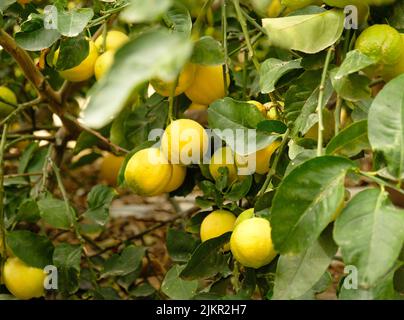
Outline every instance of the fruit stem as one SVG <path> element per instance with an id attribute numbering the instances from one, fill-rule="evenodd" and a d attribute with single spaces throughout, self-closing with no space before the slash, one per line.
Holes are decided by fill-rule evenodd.
<path id="1" fill-rule="evenodd" d="M 224 60 L 225 62 L 223 68 L 223 76 L 224 86 L 225 96 L 229 95 L 228 94 L 228 92 L 227 75 L 229 70 L 228 65 L 228 57 L 227 36 L 227 0 L 223 0 L 222 11 L 222 38 L 224 53 Z"/>
<path id="2" fill-rule="evenodd" d="M 0 252 L 2 259 L 1 258 L 0 273 L 2 276 L 3 272 L 3 263 L 6 256 L 6 252 L 5 231 L 6 233 L 4 221 L 5 217 L 4 212 L 4 160 L 4 154 L 6 142 L 8 126 L 6 122 L 6 124 L 4 124 L 2 136 L 0 146 L 0 237 L 1 243 Z"/>
<path id="3" fill-rule="evenodd" d="M 322 74 L 319 90 L 319 95 L 317 108 L 318 120 L 318 131 L 317 152 L 317 156 L 322 156 L 323 154 L 323 136 L 324 126 L 322 112 L 324 97 L 325 84 L 326 82 L 328 71 L 329 66 L 331 61 L 331 57 L 334 50 L 335 50 L 333 46 L 331 46 L 328 50 Z"/>
<path id="4" fill-rule="evenodd" d="M 335 113 L 335 137 L 339 132 L 341 124 L 340 122 L 341 118 L 341 111 L 342 103 L 342 99 L 338 94 L 337 99 Z"/>
<path id="5" fill-rule="evenodd" d="M 169 105 L 168 115 L 167 122 L 167 127 L 174 119 L 174 102 L 175 92 L 178 84 L 179 78 L 179 76 L 177 76 L 175 80 L 171 89 L 170 95 L 168 99 Z"/>
<path id="6" fill-rule="evenodd" d="M 250 38 L 248 31 L 247 24 L 244 16 L 242 13 L 240 5 L 239 0 L 233 0 L 233 2 L 236 12 L 237 18 L 239 22 L 243 32 L 245 40 L 249 53 L 249 57 L 251 58 L 254 65 L 257 71 L 259 71 L 260 67 L 260 65 L 258 61 L 255 56 L 253 47 L 252 46 Z"/>

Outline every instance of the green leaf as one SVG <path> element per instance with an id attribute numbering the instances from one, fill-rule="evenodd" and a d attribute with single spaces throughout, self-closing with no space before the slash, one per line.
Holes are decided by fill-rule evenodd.
<path id="1" fill-rule="evenodd" d="M 371 97 L 370 80 L 369 78 L 363 75 L 356 74 L 352 74 L 342 78 L 338 80 L 334 77 L 337 73 L 337 69 L 333 69 L 331 72 L 331 78 L 333 86 L 336 91 L 340 97 L 348 101 L 354 102 L 366 99 Z"/>
<path id="2" fill-rule="evenodd" d="M 194 50 L 191 58 L 191 62 L 195 64 L 208 65 L 220 65 L 224 63 L 224 53 L 223 48 L 220 43 L 220 42 L 209 36 L 204 36 L 194 43 Z"/>
<path id="3" fill-rule="evenodd" d="M 227 262 L 230 256 L 220 252 L 222 247 L 229 242 L 231 233 L 229 232 L 219 237 L 213 238 L 204 242 L 199 245 L 182 271 L 180 277 L 186 280 L 192 280 L 202 278 L 208 278 L 220 273 L 228 271 L 228 266 Z"/>
<path id="4" fill-rule="evenodd" d="M 190 257 L 192 253 L 195 249 L 198 243 L 197 239 L 190 234 L 183 231 L 173 229 L 169 229 L 167 233 L 166 246 L 171 259 L 177 262 L 186 262 Z"/>
<path id="5" fill-rule="evenodd" d="M 150 296 L 155 293 L 156 290 L 148 283 L 142 283 L 129 291 L 130 296 L 137 297 L 146 297 Z"/>
<path id="6" fill-rule="evenodd" d="M 69 207 L 70 211 L 71 212 L 67 212 L 66 206 L 64 201 L 59 199 L 51 198 L 46 198 L 38 201 L 38 205 L 40 214 L 43 220 L 55 228 L 62 229 L 68 229 L 72 226 L 73 218 L 75 214 L 73 208 Z"/>
<path id="7" fill-rule="evenodd" d="M 4 11 L 6 9 L 12 4 L 16 2 L 16 0 L 3 0 L 0 4 L 0 12 Z"/>
<path id="8" fill-rule="evenodd" d="M 109 208 L 113 199 L 118 194 L 113 188 L 103 185 L 95 185 L 90 192 L 87 197 L 88 209 L 84 214 L 85 217 L 102 226 L 105 225 L 109 217 Z"/>
<path id="9" fill-rule="evenodd" d="M 260 83 L 261 93 L 265 94 L 273 92 L 275 89 L 276 84 L 280 78 L 290 71 L 302 68 L 301 63 L 302 59 L 298 59 L 289 61 L 283 61 L 275 58 L 271 58 L 264 61 L 261 66 L 260 71 Z"/>
<path id="10" fill-rule="evenodd" d="M 335 76 L 335 80 L 339 80 L 349 75 L 357 72 L 376 63 L 377 62 L 366 55 L 357 50 L 352 51 L 348 52 L 346 57 L 339 68 Z"/>
<path id="11" fill-rule="evenodd" d="M 80 266 L 82 250 L 83 249 L 81 245 L 74 245 L 66 243 L 61 243 L 55 247 L 53 254 L 53 262 L 56 267 L 72 268 L 78 272 L 80 271 Z"/>
<path id="12" fill-rule="evenodd" d="M 9 246 L 13 254 L 30 266 L 38 268 L 43 268 L 48 265 L 52 264 L 53 245 L 47 237 L 38 235 L 29 231 L 23 230 L 9 232 L 6 236 L 7 245 Z"/>
<path id="13" fill-rule="evenodd" d="M 370 147 L 368 137 L 367 120 L 364 120 L 356 122 L 345 128 L 336 136 L 329 142 L 326 149 L 326 153 L 332 155 L 330 154 L 340 155 L 348 157 L 352 157 L 356 155 L 363 150 L 369 149 Z"/>
<path id="14" fill-rule="evenodd" d="M 394 265 L 399 255 L 404 243 L 404 211 L 394 207 L 388 197 L 388 193 L 378 189 L 368 189 L 359 193 L 351 200 L 338 218 L 335 224 L 334 239 L 340 247 L 344 261 L 348 265 L 353 265 L 358 269 L 359 285 L 366 289 L 377 284 L 381 277 L 385 276 Z"/>
<path id="15" fill-rule="evenodd" d="M 121 111 L 136 89 L 143 83 L 153 78 L 159 78 L 164 81 L 172 81 L 179 73 L 181 69 L 190 56 L 192 51 L 192 42 L 179 35 L 158 30 L 145 33 L 136 38 L 131 40 L 118 50 L 115 56 L 115 61 L 112 67 L 106 76 L 101 79 L 89 92 L 90 101 L 88 107 L 84 110 L 83 119 L 88 126 L 95 128 L 100 128 L 107 124 Z"/>
<path id="16" fill-rule="evenodd" d="M 15 34 L 15 39 L 18 45 L 24 49 L 28 51 L 39 51 L 48 48 L 58 40 L 61 36 L 58 30 L 52 29 L 45 29 L 43 20 L 35 16 L 35 18 L 24 23 L 21 27 L 22 31 Z"/>
<path id="17" fill-rule="evenodd" d="M 39 146 L 38 145 L 36 142 L 32 142 L 25 148 L 22 155 L 19 160 L 18 171 L 18 173 L 22 173 L 26 172 L 29 162 L 33 156 L 36 151 L 37 151 Z"/>
<path id="18" fill-rule="evenodd" d="M 181 278 L 180 275 L 183 270 L 185 266 L 174 265 L 166 274 L 161 286 L 162 292 L 172 299 L 180 300 L 184 300 L 191 299 L 196 293 L 198 286 L 198 281 L 196 280 L 189 281 Z"/>
<path id="19" fill-rule="evenodd" d="M 88 55 L 89 51 L 89 45 L 88 40 L 85 39 L 83 35 L 73 38 L 64 38 L 60 43 L 60 50 L 56 65 L 56 69 L 60 71 L 67 70 L 79 65 Z"/>
<path id="20" fill-rule="evenodd" d="M 90 152 L 92 153 L 86 154 L 81 157 L 76 161 L 68 165 L 70 170 L 74 170 L 83 166 L 86 165 L 94 163 L 98 158 L 102 157 L 103 156 L 99 153 L 95 152 Z"/>
<path id="21" fill-rule="evenodd" d="M 262 19 L 263 26 L 267 31 L 268 36 L 272 45 L 288 49 L 296 50 L 311 54 L 319 52 L 334 44 L 339 39 L 343 32 L 345 16 L 342 10 L 335 9 L 316 14 L 302 15 L 277 18 Z"/>
<path id="22" fill-rule="evenodd" d="M 175 32 L 180 33 L 187 37 L 190 36 L 192 28 L 192 20 L 189 12 L 187 8 L 179 2 L 175 2 L 173 6 L 169 9 L 163 17 L 166 24 L 169 28 Z"/>
<path id="23" fill-rule="evenodd" d="M 75 37 L 81 33 L 85 28 L 94 15 L 93 9 L 89 8 L 83 8 L 70 11 L 58 11 L 57 22 L 57 28 L 60 33 L 64 36 L 69 37 Z"/>
<path id="24" fill-rule="evenodd" d="M 237 101 L 231 98 L 225 98 L 216 101 L 208 108 L 208 117 L 209 127 L 212 129 L 220 129 L 213 132 L 223 140 L 226 141 L 227 145 L 235 152 L 240 155 L 248 155 L 264 148 L 276 140 L 278 136 L 274 135 L 270 135 L 263 132 L 256 132 L 256 140 L 249 137 L 250 129 L 256 129 L 258 124 L 265 119 L 261 112 L 256 108 L 252 107 L 249 103 Z"/>
<path id="25" fill-rule="evenodd" d="M 330 222 L 334 214 L 344 198 L 344 182 L 345 176 L 348 170 L 354 167 L 354 163 L 347 159 L 333 156 L 324 156 L 311 159 L 297 167 L 286 176 L 279 186 L 274 197 L 271 215 L 272 237 L 276 250 L 282 254 L 297 254 L 303 251 L 313 244 L 313 243 Z"/>
<path id="26" fill-rule="evenodd" d="M 122 251 L 121 255 L 115 254 L 108 259 L 104 264 L 103 269 L 101 273 L 101 278 L 104 278 L 112 276 L 123 276 L 128 274 L 136 270 L 140 265 L 145 254 L 145 247 L 137 247 L 130 245 Z"/>
<path id="27" fill-rule="evenodd" d="M 274 120 L 264 120 L 257 125 L 257 130 L 262 131 L 268 133 L 274 133 L 283 134 L 286 132 L 287 128 L 287 127 L 282 121 Z"/>
<path id="28" fill-rule="evenodd" d="M 120 19 L 127 23 L 141 23 L 145 22 L 154 21 L 166 12 L 172 4 L 172 0 L 151 0 L 147 1 L 141 0 L 129 0 L 130 5 L 120 14 Z"/>
<path id="29" fill-rule="evenodd" d="M 404 91 L 402 89 L 404 86 L 404 75 L 401 75 L 388 83 L 376 97 L 373 102 L 369 111 L 368 120 L 368 132 L 369 140 L 373 150 L 382 152 L 385 158 L 389 172 L 396 177 L 401 177 L 404 172 Z"/>
<path id="30" fill-rule="evenodd" d="M 38 206 L 37 201 L 31 198 L 27 199 L 26 199 L 19 205 L 17 214 L 16 219 L 18 221 L 23 221 L 35 223 L 36 222 L 40 219 L 40 215 Z"/>
<path id="31" fill-rule="evenodd" d="M 337 247 L 332 238 L 332 230 L 330 227 L 307 249 L 296 255 L 281 255 L 278 261 L 275 279 L 275 284 L 274 288 L 273 299 L 295 299 L 303 295 L 313 287 L 322 276 L 327 269 L 337 251 Z"/>
<path id="32" fill-rule="evenodd" d="M 233 201 L 238 201 L 245 197 L 248 193 L 251 188 L 253 180 L 253 178 L 250 174 L 249 176 L 244 176 L 241 180 L 237 180 L 236 182 L 232 184 L 230 190 L 225 194 L 225 198 L 228 200 Z"/>

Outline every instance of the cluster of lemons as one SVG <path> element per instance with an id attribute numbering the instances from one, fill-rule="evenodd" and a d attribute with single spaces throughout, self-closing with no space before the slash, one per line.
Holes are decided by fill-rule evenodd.
<path id="1" fill-rule="evenodd" d="M 59 72 L 62 78 L 72 82 L 79 82 L 87 80 L 95 75 L 97 80 L 101 79 L 107 72 L 110 68 L 114 61 L 114 56 L 116 51 L 129 40 L 128 36 L 123 32 L 116 30 L 107 31 L 106 37 L 102 36 L 98 37 L 96 41 L 89 40 L 89 52 L 86 58 L 78 65 L 72 68 L 65 70 Z M 54 57 L 54 65 L 56 65 L 59 55 L 59 50 L 56 50 Z"/>

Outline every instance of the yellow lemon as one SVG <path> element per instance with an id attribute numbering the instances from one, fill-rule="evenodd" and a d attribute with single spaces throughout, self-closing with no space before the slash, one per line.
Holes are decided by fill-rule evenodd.
<path id="1" fill-rule="evenodd" d="M 254 100 L 250 100 L 249 102 L 248 100 L 248 103 L 255 106 L 264 116 L 265 117 L 266 117 L 267 111 L 265 106 L 259 102 Z"/>
<path id="2" fill-rule="evenodd" d="M 127 185 L 136 193 L 142 196 L 154 196 L 163 193 L 170 180 L 172 173 L 172 166 L 164 156 L 160 149 L 156 148 L 147 148 L 137 152 L 131 157 L 126 166 L 124 175 Z"/>
<path id="3" fill-rule="evenodd" d="M 114 185 L 116 184 L 118 175 L 121 167 L 124 160 L 124 157 L 120 156 L 116 156 L 110 153 L 107 154 L 107 155 L 103 157 L 100 170 L 100 178 L 105 181 L 110 185 Z"/>
<path id="4" fill-rule="evenodd" d="M 399 60 L 404 50 L 404 45 L 400 34 L 397 30 L 390 26 L 385 24 L 377 24 L 379 25 L 374 25 L 366 29 L 361 33 L 356 42 L 355 48 L 364 54 L 376 60 L 378 65 L 393 65 L 399 62 Z"/>
<path id="5" fill-rule="evenodd" d="M 13 258 L 8 258 L 4 266 L 4 271 L 3 276 L 4 282 L 7 288 L 13 295 L 19 299 L 28 300 L 28 299 L 41 297 L 44 293 L 44 284 L 45 274 L 43 270 L 38 268 L 31 267 L 27 265 L 16 257 L 11 257 Z"/>
<path id="6" fill-rule="evenodd" d="M 61 71 L 59 72 L 62 77 L 67 80 L 73 82 L 79 82 L 87 80 L 91 78 L 94 74 L 94 66 L 96 61 L 98 57 L 98 52 L 96 47 L 93 41 L 89 41 L 89 53 L 87 57 L 78 65 L 70 69 Z M 54 64 L 56 65 L 57 60 L 59 55 L 59 50 L 56 50 L 54 57 Z"/>
<path id="7" fill-rule="evenodd" d="M 186 175 L 186 167 L 181 165 L 173 164 L 172 167 L 172 174 L 170 179 L 166 187 L 165 188 L 165 192 L 171 192 L 177 190 L 183 183 L 185 179 Z"/>
<path id="8" fill-rule="evenodd" d="M 112 30 L 107 32 L 104 51 L 115 51 L 117 50 L 127 42 L 128 42 L 129 38 L 126 34 L 120 31 L 114 30 Z M 104 38 L 105 37 L 101 36 L 96 39 L 95 44 L 96 47 L 98 51 L 102 52 L 102 48 L 104 43 Z"/>
<path id="9" fill-rule="evenodd" d="M 220 168 L 228 168 L 228 183 L 229 185 L 234 182 L 237 178 L 237 168 L 235 162 L 234 154 L 230 147 L 222 147 L 215 151 L 215 152 L 212 156 L 210 161 L 209 168 L 210 173 L 215 180 L 219 179 L 221 175 L 219 171 Z"/>
<path id="10" fill-rule="evenodd" d="M 14 107 L 17 103 L 17 98 L 13 91 L 8 88 L 4 86 L 0 86 L 0 119 L 1 119 L 7 116 L 13 111 L 15 107 Z"/>
<path id="11" fill-rule="evenodd" d="M 260 150 L 255 153 L 245 156 L 237 155 L 237 153 L 235 158 L 237 166 L 239 169 L 243 168 L 243 172 L 245 169 L 247 174 L 251 174 L 255 173 L 262 174 L 266 174 L 269 170 L 270 160 L 273 154 L 280 145 L 280 141 L 275 141 L 263 149 Z"/>
<path id="12" fill-rule="evenodd" d="M 208 109 L 209 108 L 205 105 L 192 102 L 190 106 L 189 106 L 187 110 L 192 111 L 204 111 Z"/>
<path id="13" fill-rule="evenodd" d="M 198 122 L 188 119 L 181 119 L 170 122 L 172 123 L 166 128 L 162 138 L 161 147 L 165 156 L 174 164 L 180 164 L 187 165 L 193 163 L 199 163 L 208 149 L 208 136 L 204 128 Z"/>
<path id="14" fill-rule="evenodd" d="M 254 208 L 250 208 L 242 212 L 237 218 L 235 222 L 235 227 L 239 224 L 245 220 L 249 219 L 254 217 Z"/>
<path id="15" fill-rule="evenodd" d="M 202 222 L 200 230 L 200 235 L 202 242 L 206 241 L 210 239 L 218 237 L 228 232 L 233 231 L 236 218 L 234 214 L 228 211 L 224 210 L 216 210 L 211 213 L 207 216 L 205 218 Z M 229 246 L 227 243 L 224 247 L 224 250 L 227 251 L 229 250 Z"/>
<path id="16" fill-rule="evenodd" d="M 189 99 L 193 102 L 205 105 L 209 105 L 216 100 L 224 97 L 225 93 L 223 73 L 223 69 L 222 65 L 208 66 L 200 65 L 196 65 L 195 75 L 195 79 L 188 89 L 185 90 L 185 93 Z M 230 78 L 227 73 L 227 86 L 230 82 Z"/>
<path id="17" fill-rule="evenodd" d="M 273 18 L 278 17 L 282 10 L 282 6 L 280 0 L 272 0 L 267 9 L 267 15 L 268 17 Z"/>
<path id="18" fill-rule="evenodd" d="M 230 247 L 234 258 L 241 264 L 246 267 L 256 268 L 256 269 L 266 265 L 272 261 L 276 255 L 273 245 L 271 235 L 271 227 L 269 221 L 263 218 L 251 218 L 243 221 L 236 226 L 232 234 L 230 241 Z"/>
<path id="19" fill-rule="evenodd" d="M 106 74 L 112 65 L 114 61 L 114 54 L 112 51 L 108 51 L 106 52 L 105 52 L 97 58 L 96 63 L 95 61 L 94 71 L 96 79 L 99 80 Z"/>
<path id="20" fill-rule="evenodd" d="M 181 72 L 178 79 L 178 83 L 175 89 L 174 97 L 181 94 L 190 87 L 195 77 L 195 72 L 196 68 L 194 64 L 187 63 Z M 168 83 L 158 79 L 151 80 L 151 84 L 156 92 L 163 96 L 167 97 L 171 95 L 174 84 L 174 82 L 168 82 Z"/>

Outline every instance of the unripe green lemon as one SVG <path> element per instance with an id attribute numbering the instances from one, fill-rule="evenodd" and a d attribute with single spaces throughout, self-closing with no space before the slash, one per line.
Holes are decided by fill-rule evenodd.
<path id="1" fill-rule="evenodd" d="M 0 119 L 1 119 L 7 116 L 13 111 L 15 107 L 13 105 L 17 105 L 17 98 L 13 91 L 8 88 L 4 86 L 0 86 Z M 4 102 L 1 101 L 3 100 Z"/>
<path id="2" fill-rule="evenodd" d="M 212 156 L 209 166 L 210 175 L 211 174 L 215 181 L 219 179 L 221 175 L 219 171 L 220 168 L 228 168 L 228 183 L 229 185 L 234 182 L 237 178 L 237 168 L 235 162 L 234 154 L 230 147 L 226 146 L 218 149 Z"/>
<path id="3" fill-rule="evenodd" d="M 26 300 L 33 298 L 37 298 L 41 297 L 44 293 L 44 284 L 45 274 L 43 270 L 38 268 L 31 267 L 26 264 L 16 257 L 11 257 L 13 258 L 8 258 L 4 266 L 4 270 L 3 276 L 4 282 L 7 288 L 13 295 L 19 299 Z"/>
<path id="4" fill-rule="evenodd" d="M 125 177 L 125 181 L 130 188 L 136 193 L 143 196 L 154 196 L 165 192 L 165 190 L 170 180 L 172 173 L 172 166 L 164 156 L 160 149 L 156 148 L 146 148 L 148 149 L 143 149 L 137 152 L 131 157 L 126 166 L 124 175 Z"/>
<path id="5" fill-rule="evenodd" d="M 230 247 L 234 258 L 243 266 L 257 269 L 270 263 L 277 254 L 274 249 L 271 236 L 271 227 L 269 222 L 267 219 L 254 217 L 243 221 L 236 226 L 232 234 L 230 242 Z"/>
<path id="6" fill-rule="evenodd" d="M 385 65 L 381 73 L 382 78 L 386 81 L 389 81 L 400 75 L 404 73 L 404 49 L 399 60 L 399 62 L 393 65 Z M 403 44 L 404 42 L 404 34 L 401 34 L 402 42 Z"/>
<path id="7" fill-rule="evenodd" d="M 202 222 L 200 230 L 200 235 L 202 242 L 206 241 L 210 239 L 218 237 L 224 234 L 233 230 L 236 219 L 235 215 L 229 211 L 223 210 L 216 210 L 211 213 L 207 216 L 205 218 Z M 228 244 L 224 246 L 224 250 L 227 251 L 230 249 Z"/>

